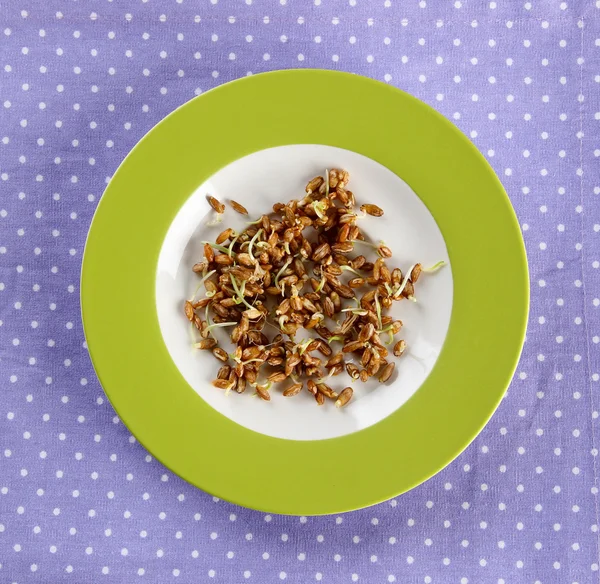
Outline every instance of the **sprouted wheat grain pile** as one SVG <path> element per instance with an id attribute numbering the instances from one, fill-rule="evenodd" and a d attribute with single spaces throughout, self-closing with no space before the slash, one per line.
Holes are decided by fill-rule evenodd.
<path id="1" fill-rule="evenodd" d="M 210 350 L 222 364 L 213 383 L 216 388 L 243 393 L 249 385 L 262 400 L 270 401 L 270 389 L 277 383 L 285 397 L 296 396 L 305 386 L 320 406 L 329 398 L 340 408 L 352 399 L 353 389 L 347 386 L 338 393 L 330 384 L 335 376 L 346 373 L 353 380 L 366 381 L 375 375 L 381 384 L 393 377 L 395 363 L 389 356 L 401 357 L 406 348 L 406 341 L 395 338 L 402 329 L 402 322 L 386 314 L 392 303 L 404 299 L 415 300 L 414 287 L 422 272 L 438 270 L 443 261 L 425 271 L 417 262 L 404 274 L 397 268 L 390 270 L 385 262 L 393 253 L 384 243 L 374 244 L 366 241 L 358 225 L 360 219 L 381 217 L 384 212 L 377 205 L 363 204 L 357 214 L 354 194 L 347 189 L 349 175 L 346 170 L 333 170 L 310 180 L 303 199 L 274 204 L 272 212 L 251 223 L 241 234 L 228 227 L 212 242 L 204 242 L 204 259 L 192 267 L 202 279 L 193 298 L 185 302 L 185 315 L 200 333 L 202 340 L 194 345 L 197 349 Z M 213 333 L 216 327 L 231 327 L 230 337 L 235 349 L 231 354 L 218 345 Z M 208 201 L 218 215 L 213 224 L 221 222 L 226 206 L 210 195 Z M 236 212 L 247 215 L 246 208 L 234 201 L 229 202 Z M 203 284 L 206 296 L 196 299 Z M 296 340 L 301 333 L 306 339 Z"/>

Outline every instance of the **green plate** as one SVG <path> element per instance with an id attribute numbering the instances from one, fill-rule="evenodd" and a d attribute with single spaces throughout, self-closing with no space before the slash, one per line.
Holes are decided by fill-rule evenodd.
<path id="1" fill-rule="evenodd" d="M 497 407 L 513 375 L 523 343 L 528 311 L 528 277 L 525 251 L 516 217 L 498 178 L 474 145 L 451 123 L 422 102 L 394 88 L 366 78 L 331 71 L 303 70 L 275 72 L 248 77 L 219 87 L 185 104 L 151 130 L 126 158 L 113 177 L 97 209 L 86 244 L 81 281 L 83 323 L 91 357 L 105 391 L 124 423 L 149 451 L 176 474 L 209 493 L 238 504 L 268 512 L 305 515 L 343 512 L 375 504 L 413 488 L 452 461 L 477 435 Z M 403 179 L 429 208 L 445 240 L 452 268 L 453 300 L 449 330 L 440 356 L 422 386 L 404 405 L 368 429 L 325 440 L 290 440 L 270 437 L 236 424 L 207 404 L 186 382 L 170 358 L 159 328 L 155 298 L 156 268 L 161 246 L 172 220 L 191 194 L 220 168 L 250 153 L 275 146 L 318 143 L 346 149 L 373 159 Z"/>

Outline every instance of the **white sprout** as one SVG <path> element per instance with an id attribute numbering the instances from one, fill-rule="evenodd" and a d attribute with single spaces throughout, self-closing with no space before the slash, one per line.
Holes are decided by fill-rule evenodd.
<path id="1" fill-rule="evenodd" d="M 190 302 L 194 302 L 196 296 L 199 290 L 206 280 L 215 273 L 216 273 L 216 270 L 212 270 L 204 275 L 201 279 L 191 299 L 190 298 Z"/>
<path id="2" fill-rule="evenodd" d="M 421 269 L 423 270 L 422 271 L 430 273 L 434 272 L 446 265 L 446 262 L 442 260 L 433 265 L 428 268 Z"/>
<path id="3" fill-rule="evenodd" d="M 229 274 L 231 282 L 235 292 L 240 300 L 250 309 L 251 309 L 255 308 L 247 302 L 244 297 L 243 294 L 237 284 L 237 282 L 234 276 L 231 273 Z"/>
<path id="4" fill-rule="evenodd" d="M 249 363 L 256 362 L 264 362 L 264 359 L 260 358 L 252 358 L 254 359 L 249 359 L 245 361 L 243 361 L 239 360 L 238 362 L 243 364 L 245 365 Z"/>
<path id="5" fill-rule="evenodd" d="M 228 247 L 228 252 L 229 257 L 232 257 L 233 251 L 233 247 L 235 243 L 241 234 L 240 233 L 236 233 L 229 246 Z"/>
<path id="6" fill-rule="evenodd" d="M 309 345 L 311 344 L 312 340 L 311 338 L 307 338 L 300 342 L 295 345 L 295 347 L 298 351 L 298 354 L 301 355 L 305 352 Z"/>
<path id="7" fill-rule="evenodd" d="M 209 334 L 214 337 L 213 333 L 210 331 L 210 327 L 212 324 L 212 320 L 211 322 L 209 311 L 210 303 L 208 303 L 205 308 L 205 322 L 206 320 L 208 326 L 207 329 Z"/>
<path id="8" fill-rule="evenodd" d="M 345 308 L 340 311 L 342 312 L 350 312 L 357 315 L 362 316 L 368 315 L 368 311 L 366 309 L 358 308 Z"/>
<path id="9" fill-rule="evenodd" d="M 394 298 L 398 298 L 401 294 L 405 288 L 408 281 L 409 281 L 412 271 L 414 268 L 416 264 L 413 264 L 409 269 L 404 278 L 401 284 L 394 294 Z"/>
<path id="10" fill-rule="evenodd" d="M 359 272 L 350 266 L 348 265 L 342 265 L 341 264 L 340 269 L 344 271 L 349 271 L 355 274 L 360 277 L 364 277 Z"/>
<path id="11" fill-rule="evenodd" d="M 262 216 L 257 219 L 257 220 L 250 222 L 246 222 L 247 225 L 254 225 L 260 223 L 262 220 Z"/>
<path id="12" fill-rule="evenodd" d="M 394 325 L 390 325 L 386 327 L 376 331 L 379 334 L 388 333 L 388 340 L 385 345 L 391 345 L 394 341 L 394 336 L 392 330 Z"/>
<path id="13" fill-rule="evenodd" d="M 378 296 L 378 292 L 377 292 L 374 297 L 378 322 L 379 328 L 380 330 L 382 327 L 381 310 L 381 306 L 379 302 Z"/>
<path id="14" fill-rule="evenodd" d="M 276 288 L 279 288 L 278 283 L 279 279 L 283 273 L 292 262 L 292 259 L 288 259 L 284 264 L 275 277 L 274 282 Z M 282 290 L 282 294 L 283 296 L 283 292 Z"/>
<path id="15" fill-rule="evenodd" d="M 325 203 L 322 201 L 313 201 L 312 206 L 319 219 L 323 219 L 325 216 L 324 211 L 325 213 Z"/>
<path id="16" fill-rule="evenodd" d="M 229 322 L 219 323 L 216 323 L 212 324 L 205 329 L 209 331 L 215 328 L 225 327 L 230 326 L 234 326 L 238 324 L 237 322 L 233 321 Z"/>
<path id="17" fill-rule="evenodd" d="M 208 241 L 202 241 L 201 243 L 205 244 L 209 244 L 210 246 L 223 252 L 229 254 L 229 248 L 227 248 L 221 245 Z"/>
<path id="18" fill-rule="evenodd" d="M 253 255 L 252 250 L 254 243 L 258 237 L 262 234 L 263 230 L 261 227 L 252 238 L 249 243 L 248 248 L 248 253 L 253 262 L 257 261 L 256 260 Z"/>
<path id="19" fill-rule="evenodd" d="M 335 372 L 335 370 L 336 369 L 332 368 L 327 376 L 317 379 L 315 383 L 320 384 L 318 383 L 323 383 L 333 376 Z"/>
<path id="20" fill-rule="evenodd" d="M 326 281 L 326 278 L 324 274 L 323 274 L 322 278 L 318 286 L 315 291 L 317 293 L 319 293 L 323 288 Z"/>
<path id="21" fill-rule="evenodd" d="M 370 242 L 368 242 L 364 240 L 354 239 L 355 240 L 350 240 L 351 243 L 356 244 L 361 244 L 372 248 L 376 250 L 378 250 L 380 247 L 385 245 L 385 242 L 381 239 L 377 245 Z M 358 216 L 357 216 L 357 218 L 363 218 Z"/>

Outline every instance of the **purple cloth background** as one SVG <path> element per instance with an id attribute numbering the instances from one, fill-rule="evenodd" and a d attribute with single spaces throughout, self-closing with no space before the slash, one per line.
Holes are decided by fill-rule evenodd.
<path id="1" fill-rule="evenodd" d="M 0 12 L 0 583 L 256 582 L 400 583 L 598 583 L 598 485 L 600 285 L 600 3 L 592 0 L 495 0 L 348 0 L 237 0 L 34 1 L 2 0 Z M 89 361 L 80 320 L 79 273 L 86 233 L 106 182 L 129 150 L 160 119 L 193 96 L 248 73 L 291 67 L 321 67 L 357 72 L 404 88 L 452 119 L 486 155 L 507 188 L 520 220 L 529 255 L 532 295 L 528 340 L 510 392 L 484 431 L 457 460 L 431 480 L 401 497 L 362 511 L 321 518 L 270 516 L 230 505 L 189 486 L 154 460 L 124 427 L 105 398 Z"/>

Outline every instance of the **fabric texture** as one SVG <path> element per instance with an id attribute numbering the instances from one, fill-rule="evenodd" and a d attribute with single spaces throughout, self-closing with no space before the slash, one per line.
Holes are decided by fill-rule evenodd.
<path id="1" fill-rule="evenodd" d="M 484 1 L 480 0 L 244 0 L 138 0 L 132 1 L 2 0 L 0 12 L 0 583 L 256 582 L 400 583 L 599 583 L 598 487 L 600 284 L 600 2 L 589 0 Z M 318 518 L 269 516 L 215 499 L 172 475 L 134 440 L 107 401 L 90 364 L 80 319 L 79 276 L 86 233 L 107 181 L 125 155 L 152 126 L 183 102 L 224 82 L 252 73 L 294 67 L 331 68 L 359 73 L 398 86 L 426 102 L 453 121 L 487 157 L 505 185 L 522 225 L 531 273 L 531 313 L 524 353 L 506 398 L 474 444 L 437 476 L 403 496 L 359 512 Z"/>

